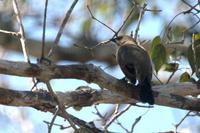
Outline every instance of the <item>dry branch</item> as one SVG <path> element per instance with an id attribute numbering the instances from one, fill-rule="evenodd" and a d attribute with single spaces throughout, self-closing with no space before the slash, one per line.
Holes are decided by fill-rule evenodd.
<path id="1" fill-rule="evenodd" d="M 47 81 L 51 79 L 58 79 L 63 78 L 67 79 L 71 78 L 84 80 L 90 83 L 97 83 L 100 87 L 105 88 L 110 90 L 105 93 L 105 91 L 97 91 L 84 91 L 83 90 L 81 94 L 77 94 L 83 96 L 72 100 L 72 101 L 76 101 L 83 102 L 79 105 L 87 106 L 89 101 L 89 105 L 97 103 L 109 103 L 109 99 L 111 103 L 134 103 L 134 99 L 139 100 L 138 93 L 138 89 L 106 73 L 100 68 L 95 66 L 91 64 L 69 65 L 56 65 L 46 66 L 38 64 L 30 64 L 22 62 L 15 62 L 0 60 L 0 70 L 1 74 L 5 74 L 12 75 L 27 77 L 35 77 L 43 81 Z M 198 91 L 197 86 L 191 83 L 180 83 L 176 84 L 157 86 L 152 87 L 154 90 L 155 104 L 160 105 L 177 108 L 196 111 L 200 111 L 200 104 L 199 100 L 183 97 L 183 93 L 179 94 L 178 92 L 182 91 L 181 88 L 185 88 L 184 95 L 188 95 L 199 94 L 199 89 Z M 66 92 L 67 97 L 73 96 L 72 93 L 76 94 L 76 93 L 72 92 Z M 82 99 L 84 94 L 85 95 L 87 100 Z M 167 90 L 178 90 L 173 92 L 171 91 L 168 92 Z M 112 90 L 112 93 L 107 93 Z M 187 85 L 187 88 L 183 87 Z M 99 95 L 93 95 L 97 93 Z M 87 96 L 89 96 L 89 99 L 87 99 Z M 111 99 L 115 97 L 117 99 Z M 191 89 L 192 91 L 187 91 Z M 94 100 L 96 97 L 96 101 Z M 67 105 L 67 103 L 64 104 Z"/>
<path id="2" fill-rule="evenodd" d="M 98 53 L 102 53 L 104 55 L 103 59 L 102 56 L 95 53 L 93 54 L 96 56 L 93 56 L 91 52 L 86 49 L 80 48 L 75 47 L 70 44 L 66 44 L 66 46 L 72 46 L 70 47 L 62 47 L 58 45 L 52 57 L 53 59 L 57 61 L 62 60 L 76 61 L 81 62 L 86 62 L 92 60 L 96 60 L 106 62 L 112 65 L 116 65 L 116 61 L 115 57 L 110 55 L 107 51 L 104 50 L 106 49 L 98 49 Z M 41 54 L 41 51 L 38 49 L 41 49 L 41 43 L 40 41 L 30 40 L 31 39 L 27 40 L 27 42 L 28 45 L 26 46 L 30 55 L 36 57 L 36 58 L 40 58 Z M 5 44 L 1 44 L 2 47 L 10 51 L 21 52 L 21 48 L 16 44 L 16 41 L 10 41 L 12 42 L 8 42 Z M 186 45 L 180 44 L 166 44 L 166 48 L 170 51 L 172 51 L 175 49 L 176 49 L 181 52 L 186 52 L 188 47 Z M 45 53 L 43 54 L 47 55 L 50 49 L 53 42 L 46 42 L 45 49 Z M 150 48 L 150 43 L 145 43 L 144 46 L 148 51 Z M 91 40 L 88 46 L 92 46 L 95 44 L 97 44 L 97 42 Z M 105 55 L 109 55 L 107 56 L 105 58 Z M 83 44 L 79 44 L 77 45 L 81 45 Z"/>

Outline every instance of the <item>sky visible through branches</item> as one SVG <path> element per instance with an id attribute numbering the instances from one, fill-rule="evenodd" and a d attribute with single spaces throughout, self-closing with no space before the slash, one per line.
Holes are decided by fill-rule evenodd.
<path id="1" fill-rule="evenodd" d="M 156 106 L 151 109 L 137 107 L 133 107 L 126 113 L 122 115 L 119 119 L 128 130 L 132 126 L 132 122 L 139 116 L 145 114 L 140 121 L 136 126 L 134 130 L 137 133 L 144 133 L 165 131 L 174 130 L 174 124 L 178 123 L 183 116 L 188 112 L 177 109 L 173 109 L 166 107 Z M 163 23 L 162 19 L 171 19 L 174 17 L 174 13 L 173 13 L 176 3 L 163 1 L 159 1 L 159 6 L 163 11 L 161 12 L 159 17 L 156 17 L 147 12 L 141 25 L 139 32 L 139 38 L 151 39 L 161 33 Z M 26 108 L 27 113 L 26 114 L 28 118 L 27 120 L 21 123 L 29 125 L 26 130 L 20 127 L 14 126 L 8 129 L 6 132 L 10 132 L 17 131 L 13 129 L 19 128 L 19 132 L 47 132 L 47 127 L 43 120 L 47 121 L 52 118 L 52 114 L 40 112 L 32 109 Z M 85 86 L 89 86 L 100 89 L 96 84 L 89 84 L 84 81 L 77 80 L 73 79 L 51 80 L 51 82 L 53 85 L 54 91 L 67 91 L 75 89 L 81 85 Z M 23 21 L 27 37 L 36 39 L 41 41 L 42 29 L 40 26 L 32 28 L 32 25 L 36 22 L 29 17 L 24 17 Z M 74 13 L 76 17 L 70 22 L 70 28 L 68 25 L 66 28 L 72 31 L 73 35 L 79 34 L 79 23 L 85 20 L 80 16 L 88 16 L 89 18 L 89 13 L 87 12 L 80 13 L 79 8 L 80 10 L 82 4 L 81 0 L 76 7 Z M 71 108 L 67 110 L 74 115 L 89 122 L 95 119 L 96 124 L 100 123 L 97 116 L 93 112 L 97 111 L 92 107 L 85 107 L 80 111 L 76 111 Z M 52 2 L 49 6 L 49 10 L 56 10 L 55 12 L 51 12 L 48 14 L 47 21 L 51 21 L 51 16 L 59 15 L 64 13 L 68 7 L 64 7 L 67 5 L 57 2 Z M 29 83 L 27 79 L 13 76 L 13 77 L 3 76 L 11 82 L 15 81 L 15 86 L 11 86 L 11 88 L 25 88 L 28 90 Z M 120 79 L 124 76 L 118 66 L 114 68 L 116 69 L 112 69 L 107 66 L 107 64 L 101 63 L 94 61 L 90 61 L 94 64 L 103 68 L 106 68 L 105 71 L 110 74 Z M 101 28 L 105 34 L 96 34 L 97 38 L 101 41 L 112 37 L 113 33 L 98 23 L 96 22 L 94 27 L 98 27 L 93 30 L 97 31 Z M 52 24 L 48 24 L 47 27 L 46 40 L 54 40 L 56 31 L 59 30 Z M 12 53 L 8 56 L 4 56 L 6 59 L 19 61 L 23 61 L 23 57 L 15 53 Z M 65 44 L 72 43 L 74 41 L 64 35 L 61 39 L 60 44 L 68 48 Z M 43 9 L 44 4 L 37 4 L 42 2 L 35 0 L 37 1 L 32 1 L 33 10 L 38 10 Z M 102 114 L 106 113 L 106 112 L 112 105 L 105 105 L 103 104 L 98 106 Z M 7 115 L 12 115 L 17 118 L 17 114 L 13 113 L 15 109 L 10 107 L 2 107 L 2 113 L 3 109 L 8 110 Z M 124 130 L 116 124 L 114 124 L 110 127 L 110 131 L 115 131 L 124 132 Z M 182 126 L 182 131 L 186 132 L 186 127 L 189 127 L 190 122 L 186 121 Z M 118 21 L 116 21 L 113 28 L 117 29 L 121 23 L 121 19 L 120 16 Z M 192 118 L 190 119 L 194 124 L 190 126 L 191 130 L 199 120 Z M 136 28 L 136 24 L 130 26 L 130 31 L 127 31 L 127 35 Z M 55 122 L 60 124 L 64 123 L 62 118 L 57 118 Z M 70 62 L 62 61 L 57 64 L 71 64 L 77 62 Z M 59 127 L 54 126 L 52 133 L 60 131 Z M 101 20 L 104 19 L 102 14 L 95 16 Z M 159 76 L 162 77 L 162 75 L 171 75 L 165 72 L 166 73 L 159 73 Z M 190 66 L 183 61 L 183 66 L 185 67 Z M 35 58 L 31 57 L 31 60 L 36 62 Z M 43 83 L 38 86 L 44 87 Z M 18 84 L 19 81 L 24 83 L 22 84 Z M 0 129 L 0 132 L 3 131 L 5 132 L 5 130 Z M 161 7 L 165 4 L 165 8 Z M 5 124 L 0 122 L 0 125 Z M 12 123 L 18 122 L 17 120 Z M 31 29 L 35 29 L 34 31 Z"/>

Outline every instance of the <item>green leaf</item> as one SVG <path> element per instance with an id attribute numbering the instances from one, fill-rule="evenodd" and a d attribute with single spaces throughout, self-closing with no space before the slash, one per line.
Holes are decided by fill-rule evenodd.
<path id="1" fill-rule="evenodd" d="M 178 69 L 179 65 L 178 63 L 166 63 L 168 64 L 164 64 L 164 70 L 170 72 L 174 72 Z"/>
<path id="2" fill-rule="evenodd" d="M 188 47 L 187 56 L 189 63 L 192 69 L 192 75 L 195 71 L 196 66 L 197 67 L 197 71 L 200 67 L 200 57 L 199 59 L 200 55 L 200 34 L 194 34 L 193 37 L 194 45 L 194 49 L 196 54 L 194 56 L 194 52 L 192 48 L 192 45 L 191 45 Z M 196 61 L 195 59 L 196 57 Z"/>
<path id="3" fill-rule="evenodd" d="M 192 36 L 194 41 L 197 42 L 197 40 L 199 44 L 200 38 L 200 33 L 195 33 L 197 34 L 193 34 L 193 36 Z"/>
<path id="4" fill-rule="evenodd" d="M 189 82 L 191 78 L 189 74 L 190 73 L 184 72 L 180 77 L 179 83 L 180 82 Z"/>
<path id="5" fill-rule="evenodd" d="M 151 46 L 150 52 L 152 60 L 154 64 L 156 72 L 158 72 L 162 66 L 162 65 L 166 63 L 167 59 L 167 54 L 166 49 L 162 43 L 161 42 L 160 36 L 156 36 L 153 40 Z"/>
<path id="6" fill-rule="evenodd" d="M 192 49 L 192 45 L 191 45 L 188 47 L 187 54 L 188 61 L 192 70 L 192 75 L 195 71 L 195 67 L 194 54 Z"/>
<path id="7" fill-rule="evenodd" d="M 73 132 L 76 133 L 95 133 L 89 129 L 82 127 Z"/>

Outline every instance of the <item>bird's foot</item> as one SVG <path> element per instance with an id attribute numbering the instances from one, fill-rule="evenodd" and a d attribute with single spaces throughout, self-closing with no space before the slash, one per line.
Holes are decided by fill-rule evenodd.
<path id="1" fill-rule="evenodd" d="M 125 77 L 121 79 L 120 80 L 127 83 L 130 81 Z"/>

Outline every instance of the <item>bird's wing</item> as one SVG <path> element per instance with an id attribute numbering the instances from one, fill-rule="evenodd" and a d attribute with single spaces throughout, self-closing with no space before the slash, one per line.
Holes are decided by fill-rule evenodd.
<path id="1" fill-rule="evenodd" d="M 125 67 L 125 71 L 123 71 L 128 79 L 132 82 L 131 83 L 135 84 L 136 82 L 136 74 L 135 65 L 133 64 L 126 64 Z"/>

